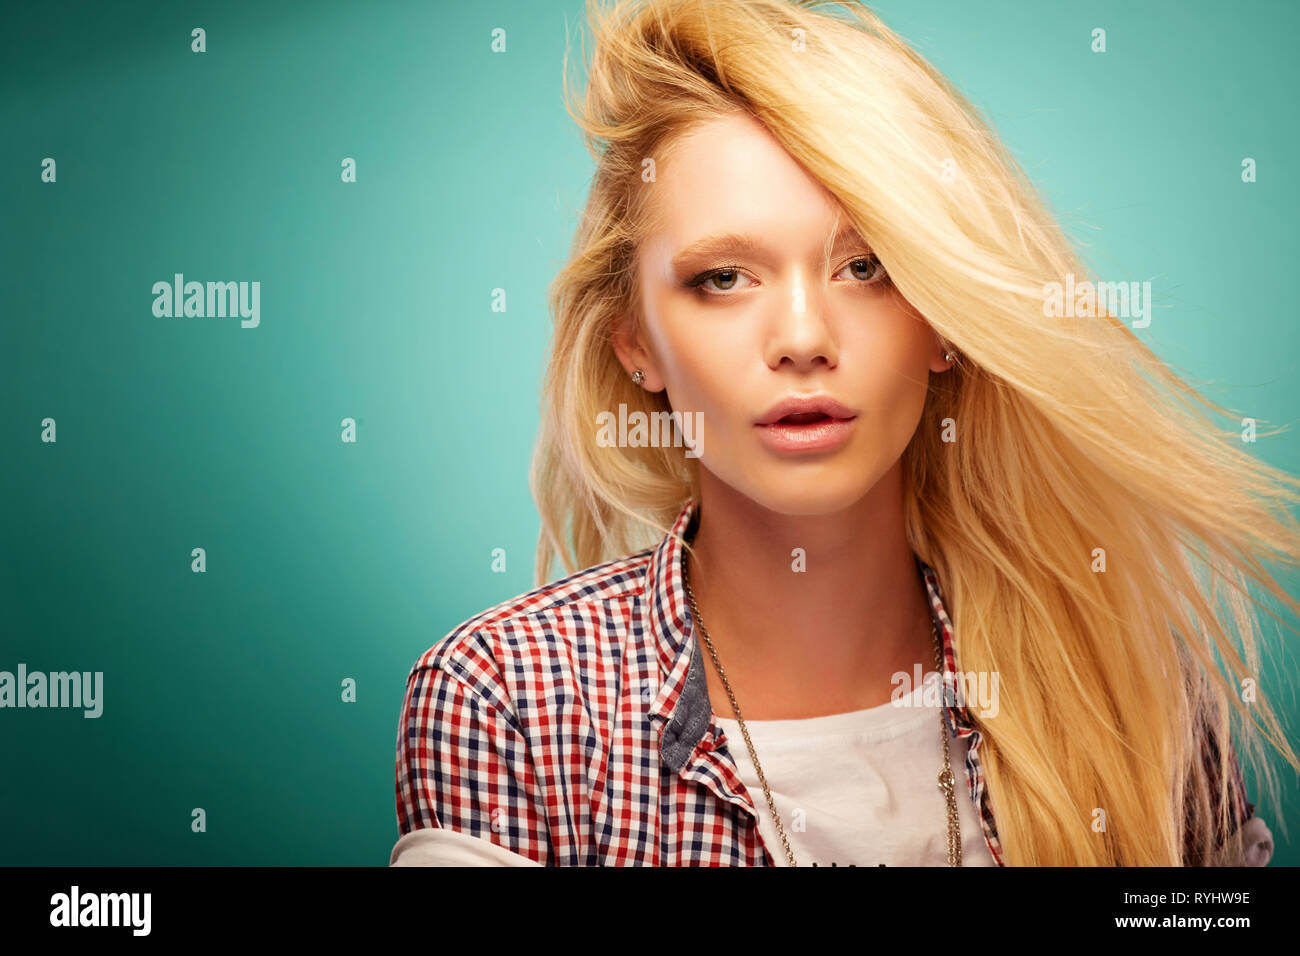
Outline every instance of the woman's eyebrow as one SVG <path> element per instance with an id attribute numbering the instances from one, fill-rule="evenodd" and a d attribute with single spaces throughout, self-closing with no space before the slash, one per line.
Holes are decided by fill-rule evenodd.
<path id="1" fill-rule="evenodd" d="M 688 244 L 671 259 L 670 266 L 675 268 L 693 259 L 720 256 L 731 254 L 757 256 L 769 255 L 771 251 L 763 238 L 751 235 L 729 232 L 707 236 Z M 866 244 L 856 229 L 848 228 L 840 231 L 832 241 L 831 253 L 850 245 Z"/>

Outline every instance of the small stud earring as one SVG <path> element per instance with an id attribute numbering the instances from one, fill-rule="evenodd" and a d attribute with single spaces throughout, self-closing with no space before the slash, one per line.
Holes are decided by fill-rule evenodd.
<path id="1" fill-rule="evenodd" d="M 645 380 L 644 372 L 638 367 L 631 375 L 631 379 L 634 384 L 639 385 Z"/>
<path id="2" fill-rule="evenodd" d="M 951 353 L 945 351 L 944 356 L 944 360 L 947 362 L 953 362 L 953 357 Z"/>

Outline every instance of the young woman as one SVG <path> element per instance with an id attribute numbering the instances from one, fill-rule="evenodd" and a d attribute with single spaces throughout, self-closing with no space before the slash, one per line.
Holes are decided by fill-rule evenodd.
<path id="1" fill-rule="evenodd" d="M 1015 163 L 959 92 L 866 9 L 839 15 L 774 0 L 672 0 L 590 9 L 597 41 L 579 119 L 599 164 L 571 258 L 554 285 L 555 330 L 532 486 L 543 518 L 537 588 L 468 619 L 422 656 L 410 673 L 397 744 L 398 864 L 1075 865 L 1264 864 L 1272 836 L 1246 795 L 1234 741 L 1266 771 L 1264 743 L 1300 766 L 1267 701 L 1270 677 L 1258 670 L 1258 625 L 1244 589 L 1252 582 L 1299 611 L 1262 562 L 1300 563 L 1295 478 L 1258 462 L 1203 412 L 1216 409 L 1172 373 L 1110 309 L 1050 309 L 1050 289 L 1081 286 L 1087 271 Z M 545 585 L 557 553 L 569 576 Z"/>

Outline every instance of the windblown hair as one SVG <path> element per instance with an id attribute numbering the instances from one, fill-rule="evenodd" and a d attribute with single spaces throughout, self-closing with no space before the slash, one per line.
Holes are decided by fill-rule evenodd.
<path id="1" fill-rule="evenodd" d="M 1262 776 L 1277 799 L 1266 742 L 1299 771 L 1300 763 L 1265 696 L 1243 704 L 1241 688 L 1261 679 L 1255 586 L 1300 612 L 1263 563 L 1300 564 L 1300 528 L 1291 512 L 1300 480 L 1247 455 L 1235 427 L 1217 427 L 1209 412 L 1228 413 L 1196 392 L 1113 315 L 1049 317 L 1044 288 L 1090 272 L 1020 167 L 969 102 L 872 12 L 856 3 L 766 0 L 587 0 L 595 42 L 584 103 L 565 93 L 597 166 L 570 258 L 550 289 L 555 331 L 543 388 L 543 418 L 530 481 L 544 523 L 537 556 L 537 583 L 547 581 L 556 555 L 570 573 L 652 545 L 699 486 L 698 462 L 678 448 L 599 448 L 595 416 L 621 404 L 648 414 L 671 411 L 667 396 L 632 385 L 609 341 L 621 321 L 640 323 L 635 250 L 654 222 L 653 184 L 642 179 L 643 159 L 667 157 L 680 136 L 701 123 L 735 113 L 755 117 L 837 200 L 880 258 L 895 285 L 957 356 L 953 368 L 931 384 L 918 429 L 904 453 L 906 530 L 913 550 L 937 571 L 952 620 L 960 670 L 998 672 L 1001 690 L 997 716 L 976 719 L 999 838 L 1010 865 L 1198 865 L 1229 834 L 1237 753 Z"/>

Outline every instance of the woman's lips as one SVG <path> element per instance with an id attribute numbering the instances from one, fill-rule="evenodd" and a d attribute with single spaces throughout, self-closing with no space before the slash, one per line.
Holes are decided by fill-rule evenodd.
<path id="1" fill-rule="evenodd" d="M 802 452 L 823 451 L 839 447 L 847 441 L 851 434 L 856 417 L 844 419 L 829 417 L 822 413 L 803 413 L 788 416 L 775 423 L 755 425 L 761 440 L 771 449 L 782 452 Z"/>

